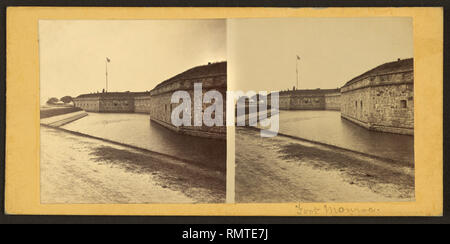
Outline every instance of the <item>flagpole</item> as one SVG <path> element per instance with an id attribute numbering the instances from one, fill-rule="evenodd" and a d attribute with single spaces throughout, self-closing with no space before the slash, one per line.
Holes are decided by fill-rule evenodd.
<path id="1" fill-rule="evenodd" d="M 298 56 L 297 54 L 296 59 L 296 71 L 297 85 L 297 91 L 299 88 L 299 84 L 298 69 L 298 59 L 299 61 Z"/>
<path id="2" fill-rule="evenodd" d="M 107 65 L 108 61 L 106 60 L 105 61 L 106 78 L 106 93 L 108 90 L 108 78 Z"/>

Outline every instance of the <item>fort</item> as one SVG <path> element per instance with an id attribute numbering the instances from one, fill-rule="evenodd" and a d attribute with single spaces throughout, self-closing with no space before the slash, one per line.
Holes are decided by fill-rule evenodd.
<path id="1" fill-rule="evenodd" d="M 194 97 L 194 83 L 202 83 L 202 95 L 211 90 L 217 90 L 225 99 L 227 88 L 227 62 L 218 62 L 192 68 L 161 83 L 151 90 L 151 96 L 150 119 L 155 122 L 165 127 L 183 134 L 219 139 L 226 139 L 226 126 L 207 126 L 203 124 L 200 126 L 182 126 L 176 127 L 171 122 L 171 116 L 172 112 L 179 104 L 175 103 L 171 103 L 172 94 L 176 91 L 182 90 L 188 92 L 190 97 Z M 191 102 L 191 111 L 196 111 L 200 110 L 202 112 L 212 104 L 201 102 L 202 103 Z M 222 108 L 224 117 L 222 121 L 226 121 L 226 104 L 224 103 Z M 191 124 L 194 125 L 194 120 L 195 116 L 191 116 Z M 201 106 L 201 108 L 197 108 L 193 106 Z"/>
<path id="2" fill-rule="evenodd" d="M 227 82 L 227 62 L 218 62 L 192 68 L 158 84 L 154 89 L 149 92 L 107 92 L 84 94 L 80 95 L 74 99 L 74 106 L 82 109 L 88 112 L 129 113 L 145 113 L 150 115 L 150 120 L 179 133 L 209 138 L 222 139 L 226 139 L 226 126 L 207 126 L 203 124 L 200 126 L 174 126 L 171 122 L 171 116 L 173 109 L 180 104 L 171 103 L 171 96 L 176 91 L 184 90 L 194 97 L 194 83 L 202 83 L 202 95 L 209 90 L 219 91 L 223 98 L 226 98 Z M 201 108 L 193 108 L 198 103 L 192 103 L 192 111 L 201 111 L 200 116 L 211 103 L 204 103 L 201 100 Z M 224 121 L 226 121 L 226 106 L 224 102 L 223 107 Z"/>
<path id="3" fill-rule="evenodd" d="M 280 92 L 279 96 L 280 100 L 279 102 L 280 110 L 340 110 L 340 89 L 313 89 L 311 90 L 300 90 L 284 91 Z"/>
<path id="4" fill-rule="evenodd" d="M 348 81 L 341 88 L 333 89 L 320 89 L 281 91 L 279 95 L 279 110 L 333 110 L 340 111 L 342 118 L 374 131 L 386 132 L 410 135 L 414 135 L 414 95 L 413 58 L 382 64 Z M 149 92 L 108 92 L 84 94 L 74 98 L 74 106 L 89 112 L 145 113 L 150 115 L 150 120 L 176 132 L 189 135 L 220 139 L 226 139 L 226 126 L 207 126 L 203 124 L 199 126 L 174 126 L 171 122 L 172 111 L 180 104 L 170 102 L 173 92 L 182 90 L 188 92 L 190 97 L 194 97 L 194 83 L 202 83 L 202 95 L 211 90 L 217 90 L 225 99 L 227 88 L 227 62 L 217 62 L 192 68 L 162 82 Z M 191 111 L 201 111 L 201 115 L 212 103 L 191 102 Z M 254 106 L 259 103 L 260 97 L 256 96 L 245 101 L 246 115 L 250 112 L 249 100 L 255 101 Z M 224 123 L 226 120 L 226 101 L 223 105 Z M 270 93 L 266 101 L 270 107 Z M 191 125 L 196 125 L 193 116 Z"/>
<path id="5" fill-rule="evenodd" d="M 383 64 L 360 75 L 347 82 L 341 89 L 341 116 L 349 120 L 370 130 L 412 135 L 414 134 L 414 88 L 413 59 L 399 60 Z"/>
<path id="6" fill-rule="evenodd" d="M 103 92 L 101 93 L 97 93 L 83 94 L 73 99 L 74 105 L 76 107 L 78 107 L 88 112 L 106 112 L 110 113 L 115 112 L 120 113 L 124 113 L 145 112 L 150 104 L 150 92 Z"/>
<path id="7" fill-rule="evenodd" d="M 370 130 L 376 131 L 410 135 L 414 135 L 414 89 L 413 58 L 384 63 L 352 79 L 339 89 L 321 89 L 280 91 L 280 110 L 340 110 L 341 117 L 366 128 Z"/>

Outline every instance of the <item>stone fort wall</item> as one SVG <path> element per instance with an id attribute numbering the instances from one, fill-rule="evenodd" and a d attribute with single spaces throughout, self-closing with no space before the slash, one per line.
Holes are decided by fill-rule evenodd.
<path id="1" fill-rule="evenodd" d="M 199 75 L 190 76 L 186 75 L 184 78 L 182 74 L 169 82 L 163 83 L 151 91 L 152 100 L 150 108 L 150 117 L 151 121 L 155 122 L 167 128 L 175 131 L 179 133 L 195 136 L 219 139 L 226 139 L 226 93 L 227 87 L 226 64 L 227 63 L 218 63 L 209 65 L 220 65 L 224 66 L 218 72 L 210 73 L 208 67 L 196 67 L 200 69 L 206 68 L 207 70 Z M 207 91 L 214 90 L 218 91 L 222 95 L 223 101 L 223 125 L 209 127 L 205 125 L 199 126 L 183 126 L 177 127 L 172 124 L 171 119 L 172 110 L 181 104 L 171 103 L 171 99 L 173 92 L 183 90 L 189 93 L 191 100 L 191 125 L 194 125 L 194 112 L 195 108 L 194 97 L 194 83 L 201 83 L 203 88 L 202 92 L 203 96 Z M 201 103 L 202 118 L 203 116 L 203 111 L 212 104 Z M 215 72 L 218 68 L 213 68 Z"/>
<path id="2" fill-rule="evenodd" d="M 136 113 L 143 113 L 148 114 L 150 113 L 151 105 L 152 100 L 150 95 L 145 95 L 147 96 L 139 96 L 134 98 L 134 108 Z"/>
<path id="3" fill-rule="evenodd" d="M 150 105 L 150 94 L 147 92 L 114 92 L 110 93 L 104 92 L 105 93 L 100 93 L 84 94 L 74 98 L 74 106 L 82 109 L 88 112 L 96 112 L 119 113 L 132 113 L 136 112 L 141 113 L 148 113 Z"/>
<path id="4" fill-rule="evenodd" d="M 413 95 L 414 91 L 413 80 L 413 71 L 393 73 L 376 76 L 367 77 L 359 81 L 348 86 L 344 86 L 341 90 L 342 94 L 341 98 L 342 100 L 341 113 L 342 117 L 350 120 L 360 125 L 372 130 L 386 132 L 413 135 L 414 127 L 414 102 Z"/>
<path id="5" fill-rule="evenodd" d="M 338 92 L 327 94 L 326 93 L 324 97 L 325 99 L 325 110 L 335 110 L 339 111 L 341 108 L 341 95 L 340 91 Z"/>
<path id="6" fill-rule="evenodd" d="M 134 98 L 132 97 L 106 97 L 100 99 L 100 103 L 99 106 L 100 112 L 109 112 L 114 113 L 112 112 L 119 113 L 133 113 L 134 111 Z"/>
<path id="7" fill-rule="evenodd" d="M 88 112 L 99 112 L 100 110 L 100 98 L 98 97 L 86 97 L 84 98 L 74 98 L 73 100 L 75 108 L 76 107 L 78 107 Z"/>
<path id="8" fill-rule="evenodd" d="M 155 122 L 173 130 L 190 135 L 224 139 L 226 135 L 226 89 L 227 85 L 226 68 L 226 61 L 193 68 L 161 83 L 150 92 L 136 93 L 102 93 L 81 95 L 74 99 L 74 105 L 88 112 L 134 112 L 150 114 L 150 119 Z M 371 130 L 412 135 L 414 134 L 414 93 L 413 60 L 409 59 L 384 64 L 361 75 L 348 82 L 340 89 L 325 89 L 285 91 L 279 93 L 279 110 L 340 110 L 342 117 Z M 201 83 L 203 87 L 203 94 L 210 90 L 218 90 L 224 99 L 223 109 L 224 121 L 224 126 L 188 126 L 174 127 L 171 122 L 171 112 L 180 104 L 171 104 L 171 97 L 174 91 L 185 90 L 190 94 L 191 99 L 192 125 L 194 116 L 194 83 Z M 202 113 L 210 104 L 201 103 L 201 109 Z"/>
<path id="9" fill-rule="evenodd" d="M 339 89 L 327 89 L 323 90 L 319 89 L 314 90 L 299 90 L 283 92 L 280 92 L 279 97 L 280 98 L 279 105 L 280 110 L 340 110 L 340 94 Z"/>

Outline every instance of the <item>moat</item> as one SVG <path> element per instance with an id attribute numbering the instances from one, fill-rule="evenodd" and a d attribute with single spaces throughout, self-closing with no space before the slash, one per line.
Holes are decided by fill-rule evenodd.
<path id="1" fill-rule="evenodd" d="M 133 113 L 89 113 L 88 116 L 63 126 L 63 128 L 139 147 L 169 155 L 175 155 L 179 158 L 206 164 L 220 170 L 224 170 L 226 159 L 226 141 L 209 139 L 178 134 L 150 121 L 149 115 Z M 368 154 L 396 160 L 406 161 L 412 165 L 414 161 L 414 137 L 410 136 L 370 131 L 353 123 L 341 118 L 339 111 L 280 111 L 280 133 L 337 146 Z"/>
<path id="2" fill-rule="evenodd" d="M 65 125 L 62 128 L 130 145 L 169 155 L 172 155 L 184 160 L 192 161 L 217 171 L 225 172 L 226 158 L 226 141 L 181 135 L 167 129 L 156 123 L 151 122 L 148 114 L 128 113 L 88 113 L 88 116 Z"/>
<path id="3" fill-rule="evenodd" d="M 364 153 L 391 159 L 405 161 L 413 164 L 414 160 L 414 137 L 412 136 L 387 133 L 370 131 L 351 122 L 342 118 L 339 111 L 306 111 L 280 111 L 280 127 L 279 132 L 285 134 L 333 145 L 344 148 Z"/>

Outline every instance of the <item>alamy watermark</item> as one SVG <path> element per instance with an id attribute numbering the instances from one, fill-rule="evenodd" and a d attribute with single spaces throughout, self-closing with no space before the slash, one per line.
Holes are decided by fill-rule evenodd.
<path id="1" fill-rule="evenodd" d="M 257 127 L 259 122 L 261 129 L 261 137 L 273 137 L 278 134 L 279 126 L 279 92 L 273 92 L 269 95 L 264 91 L 257 92 L 251 91 L 245 93 L 241 91 L 226 91 L 226 126 L 245 126 L 247 125 Z M 216 90 L 209 90 L 203 94 L 202 83 L 194 83 L 194 92 L 193 105 L 189 92 L 181 90 L 173 93 L 171 99 L 171 103 L 180 104 L 171 111 L 171 122 L 175 127 L 184 126 L 205 126 L 209 127 L 216 126 L 224 126 L 224 113 L 223 108 L 224 102 L 222 94 Z M 210 104 L 205 108 L 202 106 Z"/>

